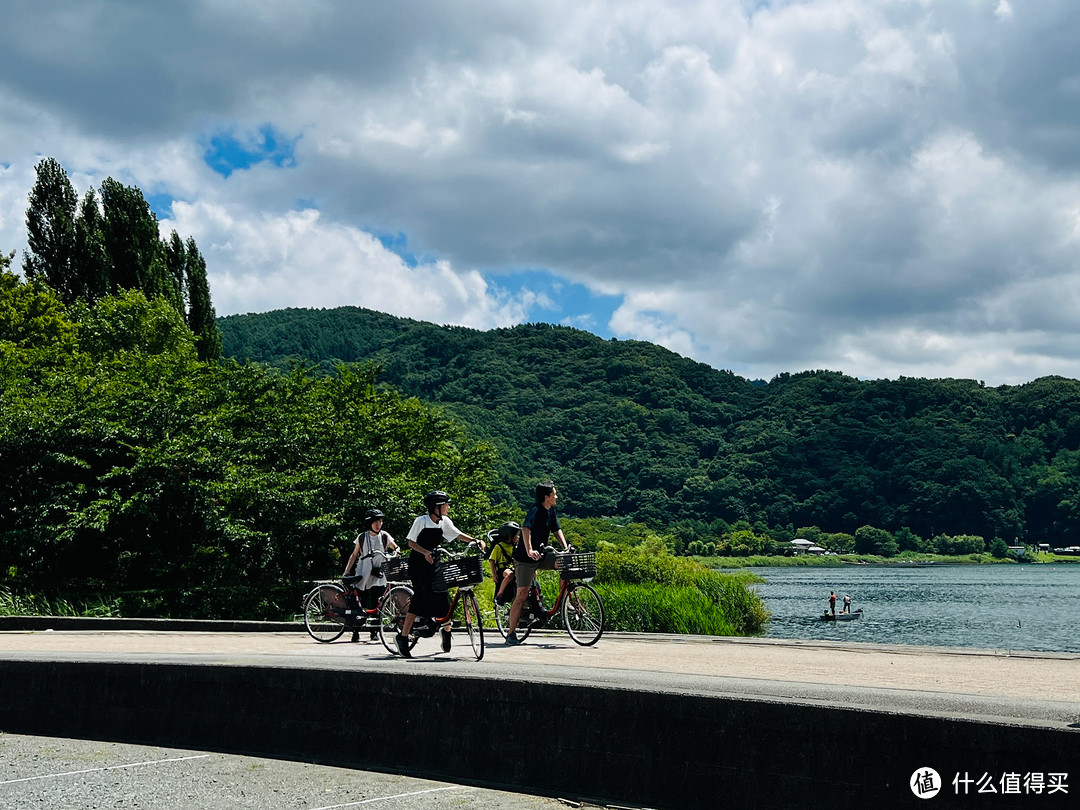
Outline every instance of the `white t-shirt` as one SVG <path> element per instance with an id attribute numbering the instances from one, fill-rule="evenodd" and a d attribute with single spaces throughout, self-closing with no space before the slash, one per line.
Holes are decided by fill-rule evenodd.
<path id="1" fill-rule="evenodd" d="M 422 530 L 433 528 L 441 529 L 443 538 L 447 540 L 454 540 L 463 533 L 456 528 L 451 520 L 448 516 L 443 516 L 438 523 L 432 520 L 429 514 L 424 514 L 417 517 L 414 521 L 407 535 L 408 541 L 416 541 Z"/>
<path id="2" fill-rule="evenodd" d="M 380 567 L 386 562 L 386 548 L 384 542 L 394 539 L 385 530 L 376 534 L 366 531 L 356 537 L 355 544 L 359 549 L 355 570 L 355 574 L 364 577 L 358 585 L 361 590 L 365 590 L 386 585 L 385 576 L 374 576 L 371 570 L 375 567 Z"/>

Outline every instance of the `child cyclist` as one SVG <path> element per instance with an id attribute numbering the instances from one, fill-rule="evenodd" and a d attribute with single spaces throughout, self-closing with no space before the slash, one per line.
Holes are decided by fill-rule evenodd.
<path id="1" fill-rule="evenodd" d="M 416 517 L 407 535 L 408 545 L 411 551 L 409 558 L 409 575 L 414 591 L 401 633 L 396 638 L 396 644 L 401 655 L 405 658 L 412 658 L 408 638 L 417 617 L 432 619 L 445 616 L 449 611 L 448 594 L 436 592 L 433 587 L 435 570 L 433 552 L 444 540 L 461 539 L 466 542 L 472 542 L 476 539 L 460 531 L 447 515 L 451 499 L 444 491 L 432 491 L 423 498 L 427 513 Z M 451 647 L 451 625 L 448 621 L 441 629 L 442 650 L 448 653 Z M 476 541 L 482 550 L 483 541 Z"/>
<path id="2" fill-rule="evenodd" d="M 353 574 L 363 578 L 356 584 L 360 594 L 360 606 L 366 609 L 371 609 L 377 606 L 379 597 L 385 588 L 387 583 L 382 570 L 388 551 L 396 550 L 398 546 L 389 533 L 382 530 L 384 515 L 380 509 L 369 509 L 365 515 L 364 522 L 367 529 L 355 538 L 354 547 L 347 563 L 343 577 Z M 378 637 L 378 630 L 373 628 L 370 632 L 370 640 L 375 641 Z M 359 630 L 353 630 L 352 642 L 359 641 Z"/>
<path id="3" fill-rule="evenodd" d="M 488 559 L 495 587 L 494 598 L 496 604 L 504 604 L 515 598 L 513 551 L 522 527 L 515 522 L 511 521 L 502 524 L 499 528 L 488 535 L 491 543 Z"/>

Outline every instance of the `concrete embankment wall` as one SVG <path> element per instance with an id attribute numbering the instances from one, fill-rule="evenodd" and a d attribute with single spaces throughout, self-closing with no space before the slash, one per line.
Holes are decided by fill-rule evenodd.
<path id="1" fill-rule="evenodd" d="M 126 662 L 0 660 L 0 731 L 119 741 L 241 753 L 401 773 L 550 795 L 660 808 L 725 808 L 922 807 L 907 785 L 914 770 L 931 762 L 943 775 L 1046 771 L 1049 763 L 1080 763 L 1080 734 L 1075 731 L 718 696 L 424 674 L 420 664 L 412 671 L 359 672 L 313 668 Z M 929 804 L 936 807 L 1068 807 L 1080 790 L 1075 784 L 1071 796 L 978 796 L 958 799 L 942 794 Z"/>

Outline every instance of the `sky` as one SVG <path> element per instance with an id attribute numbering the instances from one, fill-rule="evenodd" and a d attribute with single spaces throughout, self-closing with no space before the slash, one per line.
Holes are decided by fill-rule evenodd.
<path id="1" fill-rule="evenodd" d="M 1016 385 L 1051 373 L 1080 379 L 1080 4 L 1073 0 L 606 0 L 353 2 L 334 0 L 6 0 L 0 70 L 0 251 L 25 249 L 25 212 L 38 161 L 52 156 L 65 168 L 80 196 L 109 176 L 143 190 L 166 235 L 193 236 L 207 260 L 212 299 L 219 315 L 299 307 L 359 306 L 426 321 L 485 329 L 539 321 L 580 327 L 606 338 L 645 340 L 751 379 L 825 368 L 862 378 L 953 377 Z"/>

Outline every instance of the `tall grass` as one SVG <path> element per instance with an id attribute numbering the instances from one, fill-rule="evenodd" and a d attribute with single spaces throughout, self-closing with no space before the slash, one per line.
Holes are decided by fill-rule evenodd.
<path id="1" fill-rule="evenodd" d="M 96 597 L 84 602 L 75 603 L 59 598 L 50 599 L 36 595 L 15 593 L 8 589 L 0 587 L 0 616 L 11 616 L 15 615 L 34 616 L 101 617 L 118 616 L 116 601 L 107 602 L 101 597 Z"/>
<path id="2" fill-rule="evenodd" d="M 737 629 L 729 620 L 724 610 L 701 591 L 692 587 L 670 587 L 658 584 L 601 584 L 596 586 L 604 602 L 606 615 L 605 622 L 611 630 L 624 631 L 732 636 L 739 634 Z"/>
<path id="3" fill-rule="evenodd" d="M 670 555 L 662 545 L 648 543 L 629 549 L 602 549 L 597 553 L 598 573 L 595 584 L 605 601 L 613 630 L 695 633 L 718 635 L 754 635 L 764 631 L 770 616 L 759 595 L 747 586 L 762 580 L 751 572 L 743 571 L 733 574 L 721 574 L 692 559 Z"/>
<path id="4" fill-rule="evenodd" d="M 605 548 L 597 553 L 598 575 L 592 583 L 604 602 L 606 630 L 613 631 L 715 635 L 755 635 L 764 631 L 769 615 L 760 597 L 749 585 L 763 580 L 750 572 L 718 573 L 693 560 L 671 556 L 665 548 L 645 545 L 631 548 Z M 555 572 L 541 571 L 538 578 L 546 605 L 550 607 L 558 596 L 559 578 Z M 488 580 L 474 588 L 483 612 L 490 617 L 492 610 L 493 583 Z M 547 626 L 561 629 L 561 621 L 555 616 Z"/>

